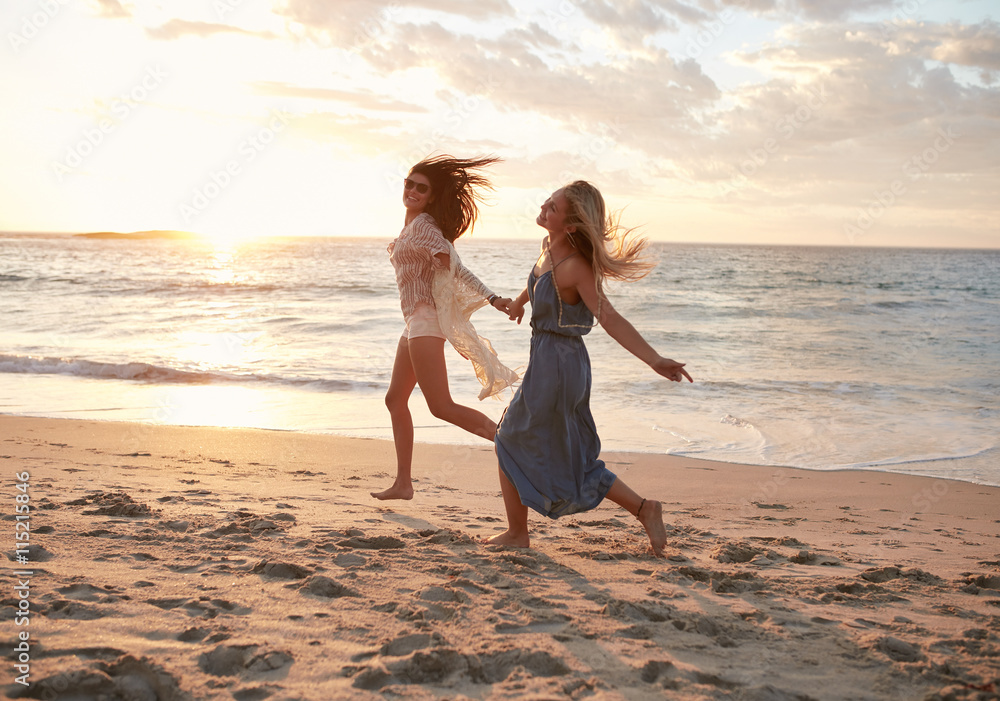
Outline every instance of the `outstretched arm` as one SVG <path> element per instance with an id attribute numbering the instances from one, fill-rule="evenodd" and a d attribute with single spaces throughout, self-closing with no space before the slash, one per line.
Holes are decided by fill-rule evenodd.
<path id="1" fill-rule="evenodd" d="M 690 382 L 694 381 L 684 368 L 685 364 L 660 356 L 639 333 L 628 320 L 618 313 L 606 297 L 601 298 L 597 289 L 592 269 L 589 264 L 578 257 L 568 260 L 560 269 L 562 283 L 568 286 L 572 285 L 607 333 L 624 348 L 651 367 L 656 372 L 662 376 L 673 381 L 680 381 L 685 378 Z"/>
<path id="2" fill-rule="evenodd" d="M 685 378 L 692 383 L 692 378 L 684 368 L 685 364 L 660 356 L 628 321 L 615 310 L 607 299 L 603 299 L 601 306 L 601 317 L 600 322 L 608 334 L 624 348 L 651 367 L 656 372 L 662 376 L 673 381 L 680 381 Z"/>

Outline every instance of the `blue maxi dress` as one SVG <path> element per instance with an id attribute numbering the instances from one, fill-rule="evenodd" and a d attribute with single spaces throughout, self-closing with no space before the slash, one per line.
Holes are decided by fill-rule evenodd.
<path id="1" fill-rule="evenodd" d="M 600 442 L 589 404 L 591 385 L 591 364 L 583 339 L 594 323 L 593 315 L 582 300 L 576 305 L 562 304 L 562 322 L 559 318 L 560 304 L 550 270 L 536 277 L 532 269 L 527 286 L 531 308 L 531 335 L 529 362 L 521 383 L 502 419 L 495 438 L 499 467 L 517 490 L 522 504 L 552 518 L 595 508 L 604 498 L 617 477 L 599 458 Z"/>

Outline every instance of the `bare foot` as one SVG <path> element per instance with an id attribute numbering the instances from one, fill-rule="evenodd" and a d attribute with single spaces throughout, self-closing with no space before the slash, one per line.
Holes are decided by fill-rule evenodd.
<path id="1" fill-rule="evenodd" d="M 530 539 L 527 533 L 519 535 L 512 534 L 509 530 L 495 536 L 485 539 L 484 544 L 522 548 L 530 548 Z"/>
<path id="2" fill-rule="evenodd" d="M 660 502 L 646 499 L 641 508 L 638 517 L 644 528 L 649 538 L 651 547 L 656 557 L 664 557 L 663 549 L 666 543 L 667 537 L 662 515 L 662 506 Z"/>
<path id="3" fill-rule="evenodd" d="M 402 500 L 412 500 L 414 493 L 412 485 L 398 485 L 394 483 L 390 488 L 380 492 L 370 492 L 371 497 L 381 500 L 391 500 L 395 499 Z"/>

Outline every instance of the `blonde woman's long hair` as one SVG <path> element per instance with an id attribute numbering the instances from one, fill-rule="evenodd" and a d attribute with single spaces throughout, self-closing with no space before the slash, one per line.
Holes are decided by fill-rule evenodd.
<path id="1" fill-rule="evenodd" d="M 620 212 L 607 213 L 604 200 L 599 190 L 587 181 L 577 180 L 563 187 L 563 193 L 568 205 L 565 224 L 576 228 L 568 237 L 570 242 L 590 263 L 594 271 L 599 300 L 604 299 L 603 282 L 606 278 L 624 281 L 634 281 L 645 277 L 656 264 L 645 255 L 647 240 L 637 236 L 634 228 L 623 227 L 620 223 Z"/>

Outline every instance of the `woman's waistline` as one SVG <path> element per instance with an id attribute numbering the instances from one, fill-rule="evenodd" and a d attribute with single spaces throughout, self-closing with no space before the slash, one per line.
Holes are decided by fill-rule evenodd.
<path id="1" fill-rule="evenodd" d="M 532 328 L 532 337 L 552 337 L 583 342 L 583 334 L 570 334 L 546 329 Z"/>

